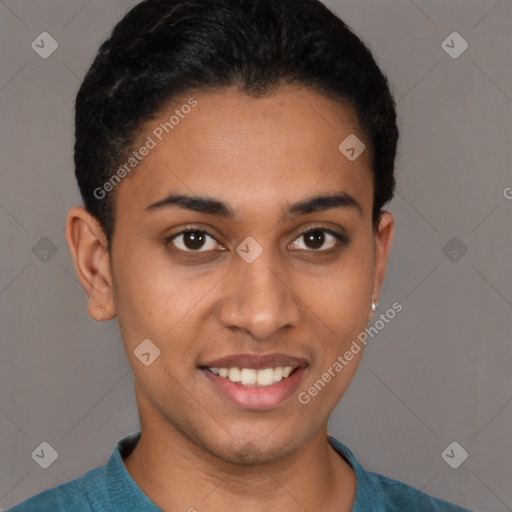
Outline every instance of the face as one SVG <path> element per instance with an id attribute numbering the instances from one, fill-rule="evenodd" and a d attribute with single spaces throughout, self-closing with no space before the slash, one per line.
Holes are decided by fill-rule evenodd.
<path id="1" fill-rule="evenodd" d="M 348 351 L 371 317 L 371 299 L 378 299 L 391 238 L 392 216 L 384 213 L 378 231 L 372 228 L 373 188 L 368 150 L 352 162 L 337 148 L 350 133 L 365 141 L 353 110 L 308 90 L 286 87 L 258 100 L 231 89 L 194 93 L 176 102 L 145 127 L 136 148 L 151 138 L 156 144 L 138 164 L 136 172 L 118 184 L 115 209 L 116 221 L 111 254 L 101 253 L 104 243 L 98 243 L 98 272 L 103 274 L 102 286 L 89 285 L 93 316 L 100 319 L 117 316 L 134 376 L 143 429 L 170 429 L 222 460 L 240 463 L 260 463 L 282 458 L 319 432 L 354 375 L 362 350 L 333 375 L 332 366 Z M 195 107 L 181 110 L 180 120 L 168 134 L 160 126 L 193 96 Z M 331 379 L 312 394 L 307 392 L 330 369 Z M 143 351 L 147 366 L 134 354 Z M 97 313 L 98 303 L 106 312 Z"/>

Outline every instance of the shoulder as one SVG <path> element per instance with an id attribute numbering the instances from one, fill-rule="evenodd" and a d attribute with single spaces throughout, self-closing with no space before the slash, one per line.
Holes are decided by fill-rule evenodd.
<path id="1" fill-rule="evenodd" d="M 362 512 L 368 510 L 375 512 L 401 512 L 405 510 L 427 512 L 471 512 L 471 511 L 442 499 L 431 496 L 410 485 L 377 473 L 365 470 L 348 447 L 330 435 L 328 440 L 335 450 L 346 459 L 353 468 L 357 479 L 357 486 L 353 512 Z"/>
<path id="2" fill-rule="evenodd" d="M 439 498 L 427 494 L 412 486 L 377 473 L 371 472 L 366 472 L 368 479 L 372 481 L 375 487 L 380 490 L 383 503 L 386 507 L 385 510 L 393 511 L 414 510 L 425 512 L 470 512 L 469 510 Z"/>
<path id="3" fill-rule="evenodd" d="M 92 470 L 79 478 L 44 491 L 9 509 L 5 512 L 92 512 L 97 509 L 93 507 L 95 496 L 102 492 L 104 485 L 104 467 L 100 467 Z"/>
<path id="4" fill-rule="evenodd" d="M 140 432 L 135 432 L 119 440 L 108 461 L 105 465 L 91 470 L 79 478 L 40 493 L 8 510 L 7 512 L 113 512 L 133 510 L 154 512 L 159 510 L 143 493 L 129 475 L 124 465 L 122 457 L 133 449 L 140 437 Z"/>

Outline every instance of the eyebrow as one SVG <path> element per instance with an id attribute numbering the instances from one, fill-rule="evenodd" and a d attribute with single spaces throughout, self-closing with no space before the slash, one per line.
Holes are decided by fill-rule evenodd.
<path id="1" fill-rule="evenodd" d="M 217 199 L 201 196 L 172 193 L 164 198 L 148 206 L 145 211 L 149 212 L 172 207 L 176 207 L 204 214 L 217 216 L 227 218 L 233 218 L 235 214 L 234 210 L 227 204 Z M 360 203 L 351 195 L 345 192 L 338 192 L 330 194 L 319 195 L 288 205 L 288 209 L 283 216 L 282 220 L 284 219 L 326 210 L 336 208 L 344 208 L 355 209 L 361 216 L 363 212 Z"/>

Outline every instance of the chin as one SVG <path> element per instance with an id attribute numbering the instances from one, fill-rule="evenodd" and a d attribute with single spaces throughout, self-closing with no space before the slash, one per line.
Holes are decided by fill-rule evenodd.
<path id="1" fill-rule="evenodd" d="M 262 465 L 278 461 L 287 455 L 287 451 L 282 445 L 273 447 L 269 446 L 260 447 L 252 442 L 248 442 L 234 450 L 230 447 L 227 447 L 225 459 L 228 462 L 243 466 L 253 466 Z"/>
<path id="2" fill-rule="evenodd" d="M 227 463 L 245 466 L 254 466 L 267 464 L 275 462 L 284 458 L 292 452 L 297 442 L 296 438 L 287 442 L 283 442 L 283 440 L 269 438 L 266 434 L 259 437 L 256 434 L 251 436 L 245 436 L 239 439 L 233 438 L 218 440 L 212 443 L 212 439 L 204 439 L 203 444 L 204 448 L 213 456 Z"/>

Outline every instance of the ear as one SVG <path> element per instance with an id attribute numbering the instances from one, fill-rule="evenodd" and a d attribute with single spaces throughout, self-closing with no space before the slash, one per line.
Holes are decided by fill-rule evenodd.
<path id="1" fill-rule="evenodd" d="M 394 218 L 392 214 L 386 211 L 382 211 L 377 231 L 374 236 L 374 249 L 375 253 L 374 270 L 374 279 L 372 299 L 375 303 L 378 303 L 386 270 L 389 253 L 391 248 L 394 231 Z M 373 316 L 373 312 L 370 312 L 369 319 Z"/>
<path id="2" fill-rule="evenodd" d="M 75 206 L 69 211 L 66 230 L 66 237 L 80 282 L 88 296 L 88 310 L 90 317 L 97 321 L 106 321 L 115 317 L 112 282 L 110 267 L 110 256 L 107 249 L 107 239 L 98 221 L 81 206 Z"/>

